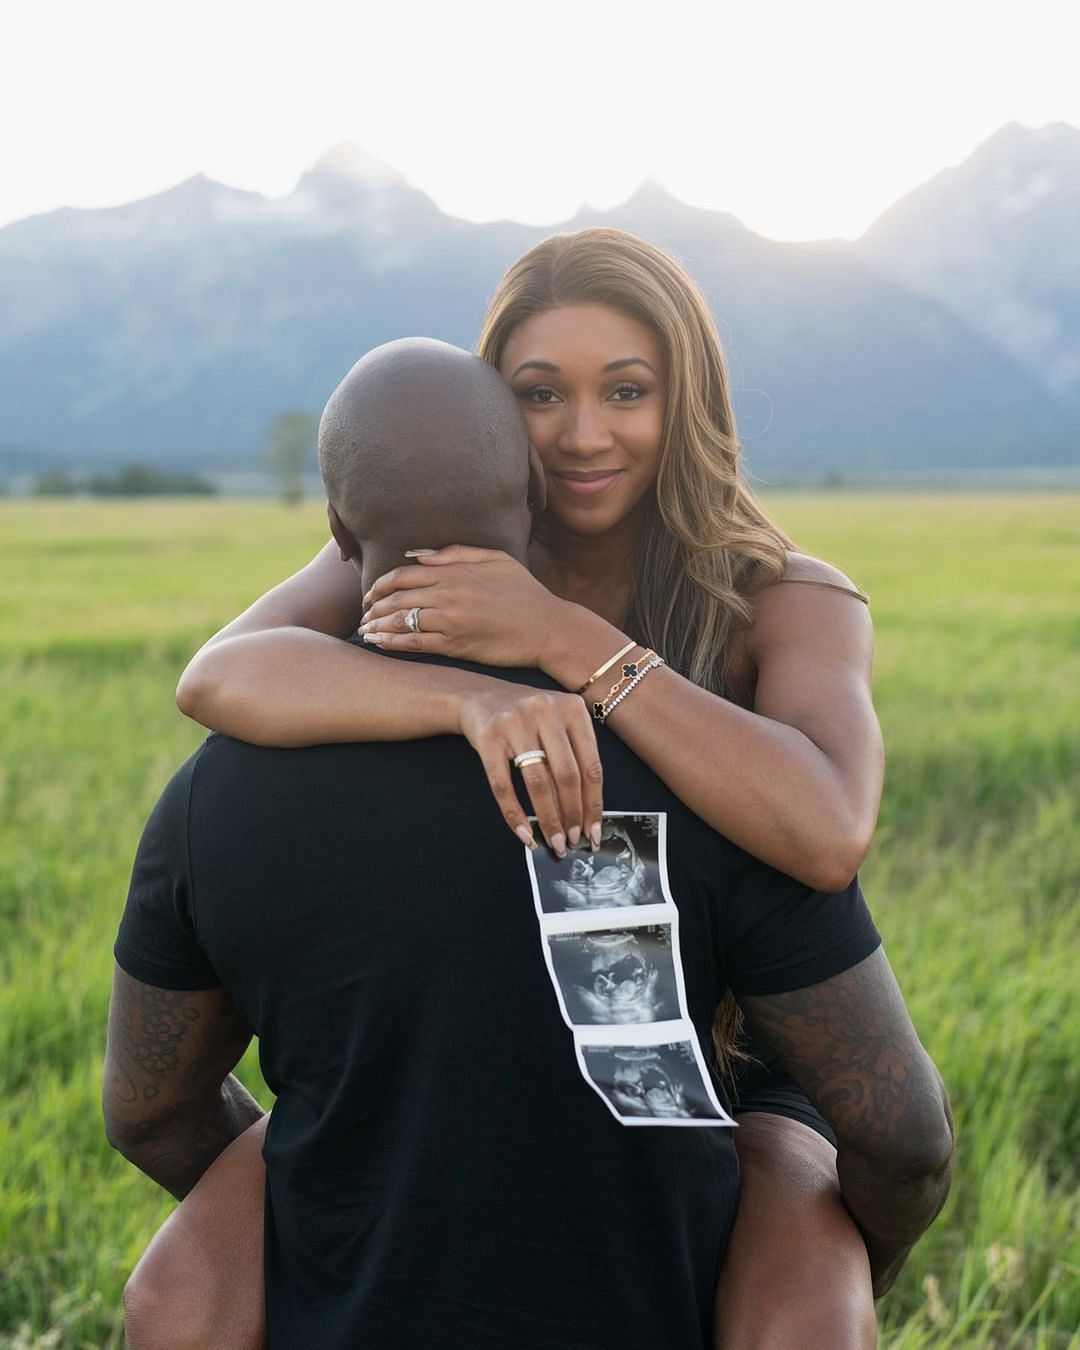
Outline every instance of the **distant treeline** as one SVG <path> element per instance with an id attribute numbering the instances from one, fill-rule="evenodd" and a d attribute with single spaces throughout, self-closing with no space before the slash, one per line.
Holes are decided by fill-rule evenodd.
<path id="1" fill-rule="evenodd" d="M 99 497 L 126 497 L 172 495 L 206 496 L 216 494 L 218 490 L 214 484 L 194 474 L 166 471 L 143 463 L 134 463 L 121 466 L 110 472 L 100 472 L 82 476 L 61 468 L 47 470 L 34 479 L 31 490 L 34 495 L 60 497 L 83 495 Z"/>

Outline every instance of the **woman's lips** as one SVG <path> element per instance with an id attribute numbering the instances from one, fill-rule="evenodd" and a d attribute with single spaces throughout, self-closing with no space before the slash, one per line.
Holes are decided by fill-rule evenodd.
<path id="1" fill-rule="evenodd" d="M 592 495 L 603 491 L 615 481 L 622 471 L 614 471 L 606 475 L 585 479 L 572 478 L 556 473 L 552 476 L 562 488 L 576 495 Z"/>

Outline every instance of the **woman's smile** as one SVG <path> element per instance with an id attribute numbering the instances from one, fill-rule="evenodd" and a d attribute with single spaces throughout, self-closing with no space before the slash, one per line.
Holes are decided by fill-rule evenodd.
<path id="1" fill-rule="evenodd" d="M 613 484 L 623 471 L 616 470 L 605 473 L 588 474 L 577 472 L 549 472 L 549 481 L 555 482 L 557 486 L 576 495 L 594 495 L 602 492 Z"/>

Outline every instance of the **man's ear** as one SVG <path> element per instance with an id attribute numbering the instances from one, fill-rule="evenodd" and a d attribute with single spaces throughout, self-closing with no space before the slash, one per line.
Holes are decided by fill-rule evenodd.
<path id="1" fill-rule="evenodd" d="M 354 537 L 341 520 L 334 507 L 328 501 L 327 506 L 327 514 L 332 534 L 339 548 L 341 562 L 347 562 L 360 555 L 360 549 Z"/>
<path id="2" fill-rule="evenodd" d="M 537 451 L 530 441 L 529 446 L 529 477 L 528 500 L 530 504 L 530 509 L 535 513 L 541 512 L 546 508 L 547 500 L 546 478 L 542 462 Z"/>

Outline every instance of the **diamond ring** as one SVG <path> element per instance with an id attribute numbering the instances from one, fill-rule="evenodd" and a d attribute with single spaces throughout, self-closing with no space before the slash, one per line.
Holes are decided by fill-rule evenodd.
<path id="1" fill-rule="evenodd" d="M 528 764 L 542 762 L 547 760 L 546 752 L 542 749 L 537 748 L 519 753 L 513 757 L 513 763 L 515 767 L 520 768 Z"/>

